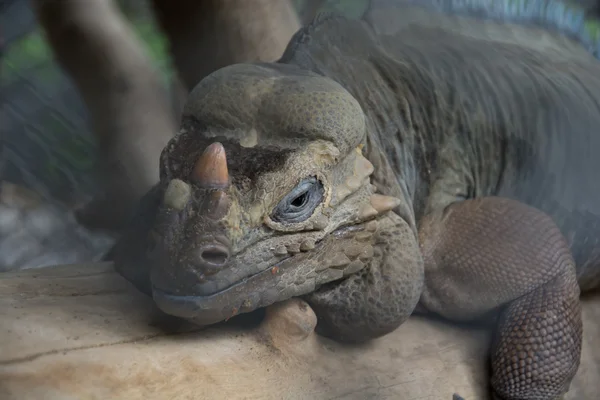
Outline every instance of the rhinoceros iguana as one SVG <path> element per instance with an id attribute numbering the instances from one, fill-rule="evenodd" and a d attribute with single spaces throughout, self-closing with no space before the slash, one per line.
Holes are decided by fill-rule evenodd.
<path id="1" fill-rule="evenodd" d="M 319 316 L 317 332 L 340 341 L 359 342 L 379 337 L 399 327 L 416 308 L 459 321 L 497 314 L 497 328 L 491 351 L 491 388 L 499 399 L 556 399 L 566 392 L 579 364 L 582 328 L 579 294 L 600 284 L 600 179 L 594 177 L 600 168 L 600 63 L 579 46 L 555 33 L 522 40 L 510 26 L 496 23 L 494 36 L 473 34 L 483 22 L 471 19 L 463 32 L 433 23 L 381 24 L 326 15 L 297 32 L 279 62 L 238 64 L 219 69 L 200 82 L 189 96 L 179 132 L 168 144 L 160 157 L 160 182 L 140 201 L 139 210 L 112 253 L 118 271 L 151 297 L 164 312 L 206 325 L 296 296 L 302 296 Z M 447 18 L 430 10 L 431 20 Z"/>

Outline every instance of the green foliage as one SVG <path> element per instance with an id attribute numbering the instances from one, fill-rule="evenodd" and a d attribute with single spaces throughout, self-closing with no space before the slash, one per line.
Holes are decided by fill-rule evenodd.
<path id="1" fill-rule="evenodd" d="M 600 23 L 598 20 L 589 18 L 585 21 L 584 26 L 585 32 L 589 35 L 590 39 L 596 43 L 600 42 Z"/>
<path id="2" fill-rule="evenodd" d="M 18 40 L 11 44 L 3 58 L 2 72 L 3 84 L 11 82 L 28 69 L 48 63 L 52 58 L 52 54 L 44 36 L 40 30 L 36 29 Z M 40 79 L 51 81 L 56 80 L 59 76 L 59 71 L 55 68 L 42 68 L 40 72 L 41 74 Z"/>

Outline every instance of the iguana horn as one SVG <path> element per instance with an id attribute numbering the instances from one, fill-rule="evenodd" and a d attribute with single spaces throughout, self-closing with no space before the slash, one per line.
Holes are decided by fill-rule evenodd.
<path id="1" fill-rule="evenodd" d="M 197 160 L 191 175 L 192 181 L 202 187 L 209 188 L 226 188 L 229 183 L 229 179 L 226 155 L 225 150 L 222 144 L 218 142 L 215 142 L 208 146 Z"/>

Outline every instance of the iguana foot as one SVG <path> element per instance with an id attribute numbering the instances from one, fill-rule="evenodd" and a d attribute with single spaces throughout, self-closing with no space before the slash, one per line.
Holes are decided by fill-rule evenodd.
<path id="1" fill-rule="evenodd" d="M 513 200 L 489 197 L 469 200 L 451 205 L 438 214 L 425 217 L 421 223 L 419 233 L 425 264 L 425 284 L 421 302 L 430 310 L 449 318 L 465 320 L 477 317 L 490 310 L 497 310 L 500 314 L 496 333 L 491 350 L 491 387 L 497 399 L 557 399 L 568 391 L 569 385 L 578 368 L 582 342 L 582 323 L 579 296 L 580 292 L 576 279 L 574 262 L 565 239 L 550 217 L 540 211 Z"/>

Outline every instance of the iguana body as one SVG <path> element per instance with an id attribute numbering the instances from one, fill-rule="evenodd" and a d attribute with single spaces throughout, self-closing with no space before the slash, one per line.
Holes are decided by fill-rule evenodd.
<path id="1" fill-rule="evenodd" d="M 518 44 L 506 26 L 507 40 L 486 38 L 418 25 L 389 34 L 375 32 L 366 22 L 323 17 L 296 34 L 279 63 L 234 65 L 218 71 L 203 80 L 189 96 L 180 132 L 162 152 L 160 183 L 142 200 L 139 213 L 114 251 L 117 269 L 143 291 L 150 294 L 164 311 L 205 325 L 294 296 L 303 296 L 317 312 L 320 332 L 338 340 L 365 341 L 395 330 L 413 311 L 418 301 L 423 309 L 454 319 L 470 319 L 498 311 L 498 336 L 492 348 L 492 389 L 502 399 L 555 399 L 564 393 L 577 369 L 581 348 L 580 290 L 598 287 L 600 276 L 600 181 L 593 176 L 600 166 L 595 150 L 600 148 L 600 63 L 579 49 L 569 49 L 560 38 L 542 52 L 529 44 Z"/>
<path id="2" fill-rule="evenodd" d="M 600 284 L 600 181 L 595 174 L 600 168 L 597 152 L 600 146 L 600 63 L 589 55 L 581 60 L 576 53 L 551 53 L 525 49 L 515 44 L 468 37 L 432 27 L 412 26 L 393 35 L 372 36 L 368 29 L 356 22 L 350 23 L 338 20 L 324 23 L 307 33 L 310 43 L 291 47 L 281 62 L 298 66 L 334 78 L 357 99 L 371 124 L 366 154 L 373 147 L 384 152 L 394 174 L 410 197 L 417 222 L 425 215 L 443 208 L 459 199 L 487 196 L 498 196 L 512 198 L 538 208 L 551 216 L 568 239 L 584 286 L 589 289 Z"/>

